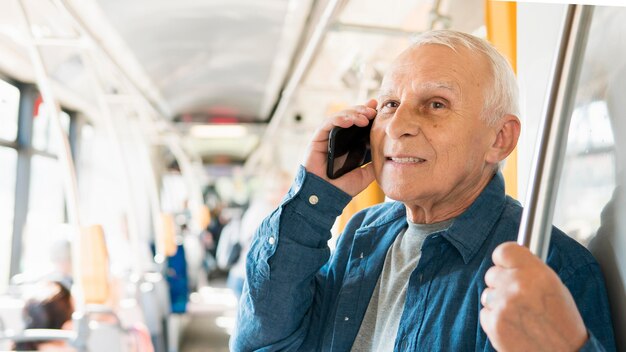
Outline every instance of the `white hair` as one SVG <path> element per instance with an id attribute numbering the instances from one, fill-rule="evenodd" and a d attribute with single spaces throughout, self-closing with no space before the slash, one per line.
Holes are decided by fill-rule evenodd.
<path id="1" fill-rule="evenodd" d="M 450 48 L 456 52 L 461 45 L 473 52 L 477 52 L 483 54 L 487 59 L 492 74 L 491 81 L 491 85 L 485 93 L 485 99 L 482 114 L 488 124 L 494 124 L 502 117 L 508 113 L 519 117 L 519 92 L 516 77 L 507 59 L 500 53 L 489 43 L 482 39 L 466 33 L 450 30 L 435 30 L 422 33 L 414 38 L 411 48 L 431 44 L 444 45 Z"/>

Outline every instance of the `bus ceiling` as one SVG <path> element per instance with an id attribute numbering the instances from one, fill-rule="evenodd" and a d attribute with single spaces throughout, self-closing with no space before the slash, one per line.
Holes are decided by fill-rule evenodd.
<path id="1" fill-rule="evenodd" d="M 400 0 L 384 6 L 375 0 L 307 1 L 288 0 L 267 2 L 249 0 L 200 2 L 196 1 L 139 0 L 131 2 L 120 0 L 52 0 L 43 2 L 23 1 L 32 22 L 32 27 L 51 77 L 59 87 L 59 99 L 96 118 L 98 94 L 91 89 L 86 65 L 99 65 L 107 95 L 121 95 L 129 89 L 139 93 L 159 117 L 171 123 L 171 131 L 185 136 L 184 145 L 207 161 L 222 160 L 237 163 L 246 160 L 264 139 L 268 122 L 276 118 L 276 129 L 290 129 L 297 124 L 304 135 L 335 106 L 353 103 L 373 90 L 389 62 L 407 43 L 411 35 L 432 28 L 452 28 L 475 33 L 484 31 L 483 0 L 416 1 Z M 22 63 L 29 61 L 24 47 L 20 45 L 19 33 L 5 31 L 0 36 L 0 45 L 11 48 L 16 59 L 0 63 L 0 71 L 15 73 L 18 79 L 33 82 L 32 70 Z M 101 53 L 87 62 L 77 49 L 96 45 Z M 1 16 L 3 23 L 15 23 L 15 4 L 12 0 Z M 307 55 L 306 50 L 315 39 L 316 30 L 321 35 L 313 53 Z M 290 77 L 301 75 L 300 79 L 290 86 Z M 324 15 L 330 7 L 334 7 L 331 16 Z M 224 127 L 220 125 L 236 125 L 240 127 Z"/>

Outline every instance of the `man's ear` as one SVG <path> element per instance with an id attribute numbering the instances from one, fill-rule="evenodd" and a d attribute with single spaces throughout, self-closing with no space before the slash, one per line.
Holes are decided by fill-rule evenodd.
<path id="1" fill-rule="evenodd" d="M 517 116 L 507 114 L 497 122 L 496 133 L 496 137 L 486 156 L 486 161 L 495 164 L 503 160 L 513 151 L 517 144 L 520 132 L 520 122 Z"/>

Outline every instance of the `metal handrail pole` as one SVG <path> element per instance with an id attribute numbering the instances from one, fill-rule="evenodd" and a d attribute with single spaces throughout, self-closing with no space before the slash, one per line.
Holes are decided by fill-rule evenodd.
<path id="1" fill-rule="evenodd" d="M 78 184 L 68 136 L 65 132 L 60 120 L 60 106 L 56 97 L 41 53 L 35 43 L 31 22 L 23 0 L 14 0 L 20 12 L 20 19 L 27 43 L 29 54 L 35 73 L 36 82 L 46 109 L 51 119 L 54 130 L 60 137 L 59 139 L 61 144 L 58 159 L 63 175 L 64 193 L 66 200 L 68 222 L 73 230 L 71 246 L 72 268 L 74 284 L 73 294 L 77 311 L 81 310 L 84 304 L 81 273 L 79 263 L 82 233 L 78 192 Z"/>
<path id="2" fill-rule="evenodd" d="M 81 52 L 81 58 L 85 64 L 85 71 L 91 79 L 93 89 L 97 97 L 97 103 L 100 110 L 100 122 L 107 136 L 111 140 L 113 161 L 118 166 L 122 182 L 124 202 L 128 205 L 126 217 L 130 247 L 133 252 L 140 251 L 140 236 L 139 232 L 137 204 L 131 177 L 131 173 L 132 162 L 128 160 L 127 153 L 124 152 L 121 137 L 116 126 L 116 119 L 106 95 L 105 88 L 105 84 L 102 73 L 98 71 L 98 66 L 95 59 L 93 49 L 97 49 L 95 46 L 90 49 L 83 49 Z M 141 274 L 141 265 L 140 256 L 133 256 L 132 262 L 132 269 L 134 274 Z M 81 37 L 86 35 L 81 33 Z"/>
<path id="3" fill-rule="evenodd" d="M 398 28 L 379 26 L 370 25 L 366 25 L 355 23 L 336 22 L 329 26 L 329 30 L 335 32 L 352 32 L 368 34 L 390 36 L 405 37 L 409 37 L 414 36 L 419 32 Z"/>
<path id="4" fill-rule="evenodd" d="M 277 106 L 263 135 L 261 141 L 272 141 L 276 139 L 275 135 L 282 120 L 302 80 L 310 68 L 332 24 L 339 13 L 348 2 L 350 0 L 330 0 L 327 5 L 310 38 L 299 61 L 298 62 L 293 73 L 290 77 L 280 98 Z M 256 167 L 266 146 L 263 142 L 258 147 L 250 156 L 244 165 L 244 170 L 250 171 Z"/>
<path id="5" fill-rule="evenodd" d="M 553 73 L 545 106 L 538 143 L 535 152 L 532 171 L 527 193 L 526 204 L 522 216 L 518 237 L 518 243 L 527 247 L 544 261 L 547 257 L 551 236 L 553 214 L 567 141 L 567 136 L 572 113 L 574 109 L 575 93 L 577 87 L 593 11 L 593 6 L 577 5 L 569 5 L 566 14 L 559 46 L 559 50 L 553 66 Z"/>
<path id="6" fill-rule="evenodd" d="M 102 41 L 83 20 L 77 13 L 73 6 L 66 0 L 52 0 L 55 5 L 61 10 L 60 12 L 65 18 L 71 22 L 74 29 L 78 30 L 84 39 L 96 48 L 99 49 L 102 54 L 130 84 L 146 101 L 152 109 L 164 118 L 168 118 L 171 114 L 170 108 L 160 96 L 154 96 L 149 92 L 131 75 L 111 52 L 107 49 Z"/>

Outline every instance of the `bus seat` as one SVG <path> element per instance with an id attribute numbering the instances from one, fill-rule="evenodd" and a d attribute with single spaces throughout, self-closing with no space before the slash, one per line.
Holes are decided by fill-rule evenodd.
<path id="1" fill-rule="evenodd" d="M 93 225 L 84 228 L 82 232 L 80 261 L 81 269 L 81 277 L 84 295 L 85 304 L 102 304 L 106 302 L 110 295 L 108 272 L 108 254 L 104 237 L 104 232 L 102 226 L 98 225 Z"/>
<path id="2" fill-rule="evenodd" d="M 110 307 L 104 305 L 92 304 L 85 305 L 85 318 L 88 322 L 89 332 L 87 336 L 87 350 L 93 352 L 105 351 L 118 352 L 128 352 L 132 350 L 133 338 L 131 331 L 123 326 L 119 315 L 113 311 Z"/>
<path id="3" fill-rule="evenodd" d="M 0 327 L 2 331 L 9 330 L 13 330 L 18 331 L 23 329 L 24 327 L 22 316 L 22 312 L 24 305 L 24 300 L 6 295 L 2 295 L 0 298 Z"/>
<path id="4" fill-rule="evenodd" d="M 93 352 L 130 352 L 132 349 L 132 338 L 129 333 L 128 333 L 115 324 L 101 323 L 94 321 L 90 321 L 89 334 L 87 345 L 88 351 Z"/>
<path id="5" fill-rule="evenodd" d="M 24 301 L 20 299 L 6 295 L 0 296 L 0 333 L 5 334 L 11 331 L 21 331 L 24 327 L 22 316 L 22 312 L 24 305 Z M 10 340 L 2 340 L 0 343 L 0 350 L 3 351 L 9 350 L 12 343 Z"/>
<path id="6" fill-rule="evenodd" d="M 176 237 L 176 226 L 173 215 L 168 213 L 162 213 L 161 216 L 162 231 L 158 234 L 156 249 L 158 254 L 164 255 L 166 257 L 170 257 L 174 255 L 177 250 Z"/>
<path id="7" fill-rule="evenodd" d="M 169 288 L 162 274 L 158 272 L 145 272 L 139 284 L 140 303 L 146 319 L 146 325 L 151 336 L 155 351 L 159 352 L 163 352 L 167 350 L 166 344 L 167 322 L 168 317 L 171 312 L 169 293 Z"/>
<path id="8" fill-rule="evenodd" d="M 29 341 L 67 341 L 70 345 L 79 346 L 85 346 L 84 341 L 86 341 L 87 350 L 93 352 L 107 351 L 116 352 L 131 352 L 133 346 L 137 346 L 152 347 L 145 344 L 137 344 L 138 337 L 136 331 L 124 329 L 121 324 L 117 316 L 107 307 L 90 305 L 86 307 L 87 314 L 77 314 L 75 317 L 73 330 L 57 329 L 36 329 L 14 330 L 6 330 L 0 333 L 0 346 L 2 346 L 2 350 L 9 350 L 14 341 L 28 342 Z M 85 334 L 80 333 L 80 327 L 87 327 L 89 331 Z M 107 319 L 92 319 L 97 315 Z M 144 347 L 143 351 L 150 352 L 153 350 Z"/>
<path id="9" fill-rule="evenodd" d="M 204 205 L 200 205 L 195 210 L 193 216 L 196 227 L 201 230 L 205 230 L 208 226 L 210 224 L 211 218 L 211 214 L 209 209 L 208 206 Z"/>

